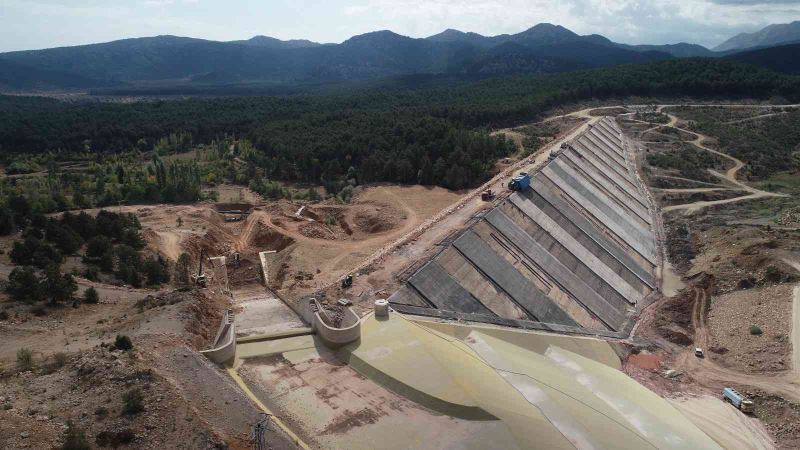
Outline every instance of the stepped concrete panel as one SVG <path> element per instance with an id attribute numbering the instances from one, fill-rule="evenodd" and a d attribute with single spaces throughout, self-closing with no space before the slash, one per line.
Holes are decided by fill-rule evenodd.
<path id="1" fill-rule="evenodd" d="M 531 283 L 542 292 L 546 294 L 556 305 L 583 328 L 595 330 L 608 330 L 607 326 L 600 321 L 587 310 L 568 293 L 559 288 L 550 277 L 545 269 L 536 266 L 505 238 L 486 221 L 480 221 L 471 228 L 495 254 L 502 258 Z"/>
<path id="2" fill-rule="evenodd" d="M 628 170 L 627 164 L 624 158 L 614 150 L 613 150 L 609 144 L 596 134 L 591 132 L 591 131 L 584 135 L 584 139 L 592 143 L 595 149 L 599 150 L 599 154 L 607 160 L 614 163 L 620 170 L 627 174 Z"/>
<path id="3" fill-rule="evenodd" d="M 510 219 L 499 210 L 495 209 L 486 216 L 486 220 L 491 224 L 521 251 L 538 266 L 546 268 L 549 274 L 558 284 L 564 290 L 568 292 L 601 320 L 610 328 L 614 330 L 620 329 L 625 317 L 623 312 L 603 298 L 574 273 L 562 264 L 529 236 Z"/>
<path id="4" fill-rule="evenodd" d="M 632 304 L 642 300 L 645 295 L 624 279 L 603 261 L 596 256 L 562 228 L 560 224 L 554 221 L 531 202 L 526 201 L 524 197 L 514 194 L 510 199 L 511 203 L 530 219 L 534 223 L 543 229 L 555 240 L 572 254 L 574 258 L 584 263 L 591 268 L 596 276 L 611 286 L 624 298 Z M 528 227 L 523 227 L 528 231 Z"/>
<path id="5" fill-rule="evenodd" d="M 653 287 L 655 280 L 652 271 L 655 265 L 629 245 L 587 212 L 576 208 L 574 202 L 568 202 L 566 195 L 548 180 L 541 178 L 533 186 L 533 193 L 527 192 L 522 195 L 532 200 L 541 208 L 544 207 L 536 200 L 539 196 L 549 205 L 561 214 L 565 216 L 583 232 L 599 244 L 632 271 L 641 279 Z M 641 267 L 644 273 L 636 269 Z"/>
<path id="6" fill-rule="evenodd" d="M 628 209 L 648 225 L 652 224 L 652 218 L 649 209 L 637 197 L 632 195 L 623 189 L 603 173 L 599 172 L 595 166 L 588 160 L 580 157 L 578 153 L 571 149 L 565 151 L 559 161 L 568 166 L 573 170 L 597 184 L 601 186 L 604 190 L 608 194 L 624 207 Z"/>
<path id="7" fill-rule="evenodd" d="M 572 142 L 571 146 L 583 157 L 590 160 L 598 169 L 612 179 L 629 194 L 637 196 L 643 201 L 644 197 L 641 192 L 636 186 L 635 180 L 630 179 L 627 175 L 622 173 L 615 165 L 610 164 L 595 151 L 590 148 L 592 147 L 582 140 L 579 139 Z"/>
<path id="8" fill-rule="evenodd" d="M 480 270 L 490 278 L 518 303 L 541 322 L 575 326 L 575 322 L 548 297 L 525 278 L 506 261 L 500 257 L 486 245 L 480 237 L 472 231 L 468 231 L 453 243 L 455 247 Z"/>
<path id="9" fill-rule="evenodd" d="M 596 163 L 593 155 L 584 155 L 572 146 L 562 153 L 562 158 L 569 163 L 589 174 L 597 181 L 602 183 L 608 189 L 616 193 L 616 196 L 621 199 L 627 199 L 628 202 L 632 203 L 631 207 L 635 207 L 639 211 L 646 214 L 649 218 L 649 210 L 646 202 L 640 192 L 632 188 L 629 183 L 623 181 L 612 172 L 605 170 L 601 170 Z"/>
<path id="10" fill-rule="evenodd" d="M 469 313 L 490 314 L 491 312 L 473 296 L 460 285 L 435 261 L 431 261 L 409 279 L 410 285 L 428 301 L 440 309 L 461 311 Z"/>
<path id="11" fill-rule="evenodd" d="M 614 205 L 610 205 L 599 198 L 596 192 L 592 192 L 589 187 L 582 184 L 568 175 L 548 165 L 543 169 L 541 173 L 594 217 L 597 221 L 601 222 L 617 236 L 647 259 L 654 263 L 656 259 L 654 235 L 645 229 L 632 223 L 620 209 Z M 536 181 L 541 177 L 537 176 Z"/>
<path id="12" fill-rule="evenodd" d="M 450 247 L 436 258 L 436 262 L 446 271 L 463 287 L 495 314 L 499 316 L 513 319 L 528 320 L 533 318 L 528 314 L 491 281 L 486 278 L 462 255 L 455 248 Z"/>
<path id="13" fill-rule="evenodd" d="M 567 158 L 563 157 L 550 162 L 550 166 L 560 174 L 567 175 L 578 182 L 585 181 L 583 185 L 597 197 L 603 200 L 606 204 L 614 206 L 634 224 L 644 228 L 646 230 L 650 230 L 649 212 L 645 211 L 637 211 L 635 207 L 635 203 L 621 199 L 614 195 L 613 191 L 581 170 L 574 168 L 568 162 Z"/>

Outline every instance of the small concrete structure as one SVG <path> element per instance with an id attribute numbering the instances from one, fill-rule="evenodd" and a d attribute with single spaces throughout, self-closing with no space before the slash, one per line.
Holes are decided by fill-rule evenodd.
<path id="1" fill-rule="evenodd" d="M 236 339 L 235 332 L 234 315 L 232 310 L 226 310 L 221 321 L 219 329 L 215 338 L 210 348 L 199 352 L 218 364 L 223 364 L 233 359 L 236 353 Z"/>
<path id="2" fill-rule="evenodd" d="M 356 341 L 360 339 L 361 327 L 360 319 L 356 313 L 350 308 L 344 308 L 342 316 L 338 321 L 331 317 L 326 310 L 324 310 L 316 299 L 310 298 L 308 305 L 308 314 L 312 327 L 319 337 L 328 347 L 337 348 Z"/>
<path id="3" fill-rule="evenodd" d="M 389 305 L 387 299 L 379 299 L 374 302 L 374 313 L 376 317 L 388 317 L 389 313 Z"/>

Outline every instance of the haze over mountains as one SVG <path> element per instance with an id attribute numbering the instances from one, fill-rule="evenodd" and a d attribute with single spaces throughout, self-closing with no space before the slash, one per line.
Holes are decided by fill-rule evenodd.
<path id="1" fill-rule="evenodd" d="M 247 40 L 224 42 L 173 36 L 162 36 L 120 40 L 107 43 L 0 54 L 0 88 L 7 90 L 87 89 L 120 86 L 165 85 L 320 82 L 373 79 L 408 74 L 444 74 L 478 76 L 505 75 L 519 73 L 554 73 L 621 64 L 638 63 L 674 58 L 722 56 L 702 46 L 686 43 L 667 45 L 631 45 L 616 43 L 600 35 L 579 35 L 559 25 L 539 24 L 520 33 L 489 36 L 449 29 L 427 38 L 415 39 L 384 30 L 355 36 L 340 44 L 324 44 L 303 40 L 285 41 L 265 36 L 256 36 Z M 730 52 L 735 48 L 771 45 L 794 37 L 800 22 L 783 26 L 773 26 L 747 37 L 738 36 L 720 46 Z M 796 64 L 780 64 L 782 71 Z M 750 57 L 751 62 L 763 59 L 756 55 Z M 772 50 L 781 54 L 793 49 Z"/>

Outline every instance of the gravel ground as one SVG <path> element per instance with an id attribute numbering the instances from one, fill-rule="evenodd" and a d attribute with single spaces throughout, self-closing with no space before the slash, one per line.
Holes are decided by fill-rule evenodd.
<path id="1" fill-rule="evenodd" d="M 793 284 L 787 283 L 761 288 L 739 291 L 713 298 L 708 317 L 708 322 L 712 338 L 713 346 L 707 350 L 707 354 L 717 362 L 730 368 L 748 372 L 780 371 L 789 369 L 788 356 L 791 350 L 790 336 L 791 330 L 791 313 Z M 760 335 L 751 335 L 750 325 L 756 325 L 764 332 Z"/>

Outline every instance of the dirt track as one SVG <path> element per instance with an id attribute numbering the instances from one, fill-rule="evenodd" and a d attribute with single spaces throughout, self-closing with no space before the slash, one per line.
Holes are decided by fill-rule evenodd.
<path id="1" fill-rule="evenodd" d="M 697 147 L 733 162 L 733 166 L 723 174 L 708 168 L 709 173 L 735 186 L 737 190 L 749 192 L 748 195 L 728 199 L 709 201 L 700 201 L 687 204 L 667 206 L 662 209 L 666 211 L 684 210 L 688 214 L 699 210 L 706 207 L 723 204 L 733 203 L 767 197 L 785 197 L 785 194 L 780 194 L 759 190 L 737 180 L 737 174 L 741 168 L 746 164 L 743 161 L 724 153 L 710 148 L 704 145 L 705 141 L 710 139 L 708 136 L 681 128 L 676 126 L 679 119 L 677 116 L 670 114 L 665 114 L 671 119 L 667 124 L 658 126 L 653 128 L 668 127 L 695 136 L 695 138 L 689 142 Z M 684 192 L 688 193 L 697 192 L 710 192 L 710 190 L 686 189 L 672 189 L 668 191 L 673 193 Z M 671 105 L 660 105 L 657 111 L 662 112 L 664 108 Z M 719 188 L 718 190 L 725 190 L 725 188 Z"/>

